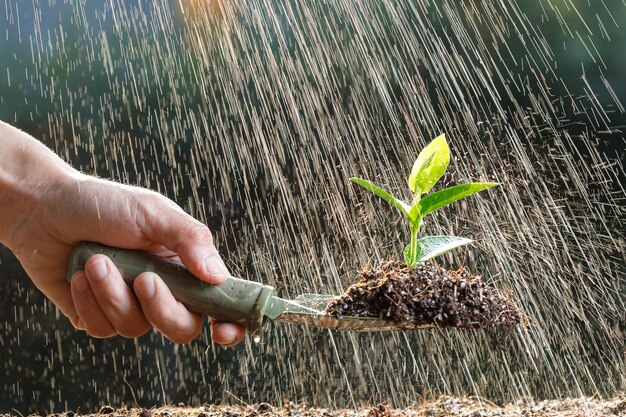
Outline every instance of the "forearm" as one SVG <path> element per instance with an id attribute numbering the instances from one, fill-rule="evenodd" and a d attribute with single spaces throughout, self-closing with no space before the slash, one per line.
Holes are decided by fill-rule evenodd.
<path id="1" fill-rule="evenodd" d="M 0 122 L 0 242 L 9 246 L 11 236 L 17 226 L 36 208 L 40 196 L 46 193 L 49 188 L 69 177 L 78 173 L 64 162 L 44 145 L 27 134 L 1 121 Z"/>

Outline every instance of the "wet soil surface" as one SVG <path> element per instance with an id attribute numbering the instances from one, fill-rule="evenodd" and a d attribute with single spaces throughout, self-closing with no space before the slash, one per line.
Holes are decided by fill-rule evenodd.
<path id="1" fill-rule="evenodd" d="M 340 296 L 329 303 L 326 309 L 327 313 L 339 316 L 371 317 L 403 323 L 408 327 L 423 325 L 435 325 L 439 327 L 478 328 L 523 325 L 528 324 L 528 318 L 507 296 L 494 288 L 485 284 L 480 277 L 463 270 L 450 271 L 432 263 L 412 268 L 403 263 L 390 261 L 375 269 L 365 269 L 360 274 L 359 281 L 351 286 Z"/>
<path id="2" fill-rule="evenodd" d="M 349 409 L 331 410 L 290 403 L 282 407 L 274 407 L 269 404 L 225 406 L 211 405 L 196 408 L 184 407 L 165 407 L 148 409 L 136 408 L 128 408 L 117 409 L 107 406 L 102 407 L 98 413 L 82 414 L 71 412 L 49 415 L 56 417 L 79 417 L 84 416 L 105 417 L 516 417 L 520 416 L 531 417 L 622 417 L 626 415 L 626 393 L 619 397 L 608 401 L 587 398 L 543 401 L 523 400 L 501 407 L 484 400 L 470 397 L 464 398 L 443 397 L 436 401 L 428 402 L 405 409 L 394 409 L 382 403 L 372 407 L 368 406 L 358 409 Z M 18 416 L 18 414 L 0 414 L 0 416 Z"/>

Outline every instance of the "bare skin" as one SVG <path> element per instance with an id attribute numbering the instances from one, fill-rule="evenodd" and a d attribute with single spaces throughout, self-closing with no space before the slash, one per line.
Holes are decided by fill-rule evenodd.
<path id="1" fill-rule="evenodd" d="M 0 239 L 16 256 L 34 283 L 70 320 L 77 329 L 84 330 L 92 336 L 102 338 L 118 335 L 133 338 L 144 334 L 153 326 L 174 343 L 187 343 L 198 336 L 202 327 L 202 316 L 191 312 L 178 302 L 156 274 L 147 272 L 139 275 L 134 284 L 134 292 L 125 284 L 113 263 L 105 255 L 95 255 L 88 260 L 85 270 L 75 274 L 70 285 L 65 279 L 69 257 L 74 246 L 81 241 L 91 241 L 122 248 L 143 250 L 179 260 L 199 279 L 214 284 L 222 283 L 229 274 L 214 245 L 211 234 L 206 226 L 187 214 L 173 202 L 160 194 L 143 188 L 128 186 L 85 175 L 73 169 L 37 140 L 5 123 L 0 123 Z M 213 340 L 225 347 L 240 343 L 246 331 L 237 324 L 213 322 L 211 326 Z"/>

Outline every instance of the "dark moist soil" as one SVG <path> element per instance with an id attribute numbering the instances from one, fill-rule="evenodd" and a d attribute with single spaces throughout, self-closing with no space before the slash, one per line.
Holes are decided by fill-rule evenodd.
<path id="1" fill-rule="evenodd" d="M 322 408 L 316 408 L 290 402 L 285 406 L 277 407 L 264 403 L 257 405 L 239 405 L 231 406 L 209 405 L 201 407 L 165 407 L 148 409 L 136 408 L 114 409 L 106 405 L 98 412 L 91 414 L 80 414 L 71 412 L 49 415 L 56 417 L 80 417 L 84 416 L 97 417 L 263 417 L 517 417 L 521 416 L 530 417 L 617 417 L 624 417 L 626 410 L 626 393 L 612 400 L 603 400 L 587 398 L 541 401 L 526 399 L 500 407 L 486 400 L 473 397 L 442 397 L 435 401 L 422 403 L 405 409 L 394 409 L 383 403 L 356 409 L 348 409 L 330 410 Z M 15 413 L 0 416 L 19 416 Z"/>
<path id="2" fill-rule="evenodd" d="M 365 269 L 360 274 L 360 280 L 348 288 L 342 295 L 330 302 L 326 309 L 327 313 L 338 316 L 352 316 L 378 318 L 399 323 L 399 327 L 409 327 L 428 325 L 440 327 L 477 328 L 523 325 L 528 324 L 528 318 L 508 297 L 494 288 L 485 284 L 480 277 L 463 270 L 449 271 L 435 264 L 429 264 L 411 268 L 404 263 L 389 261 L 374 269 Z"/>

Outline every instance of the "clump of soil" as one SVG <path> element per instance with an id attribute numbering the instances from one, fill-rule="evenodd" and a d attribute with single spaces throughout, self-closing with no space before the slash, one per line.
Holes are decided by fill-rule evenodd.
<path id="1" fill-rule="evenodd" d="M 365 269 L 360 274 L 360 280 L 351 286 L 340 296 L 330 302 L 325 312 L 337 316 L 351 316 L 377 318 L 399 323 L 399 327 L 410 327 L 426 325 L 433 325 L 439 327 L 482 328 L 500 326 L 526 325 L 529 319 L 509 298 L 494 288 L 485 284 L 480 277 L 463 270 L 450 271 L 434 264 L 420 265 L 412 269 L 403 263 L 390 261 L 375 269 Z"/>
<path id="2" fill-rule="evenodd" d="M 370 408 L 366 417 L 402 417 L 406 416 L 401 412 L 399 412 L 391 408 L 385 403 L 380 403 Z"/>

